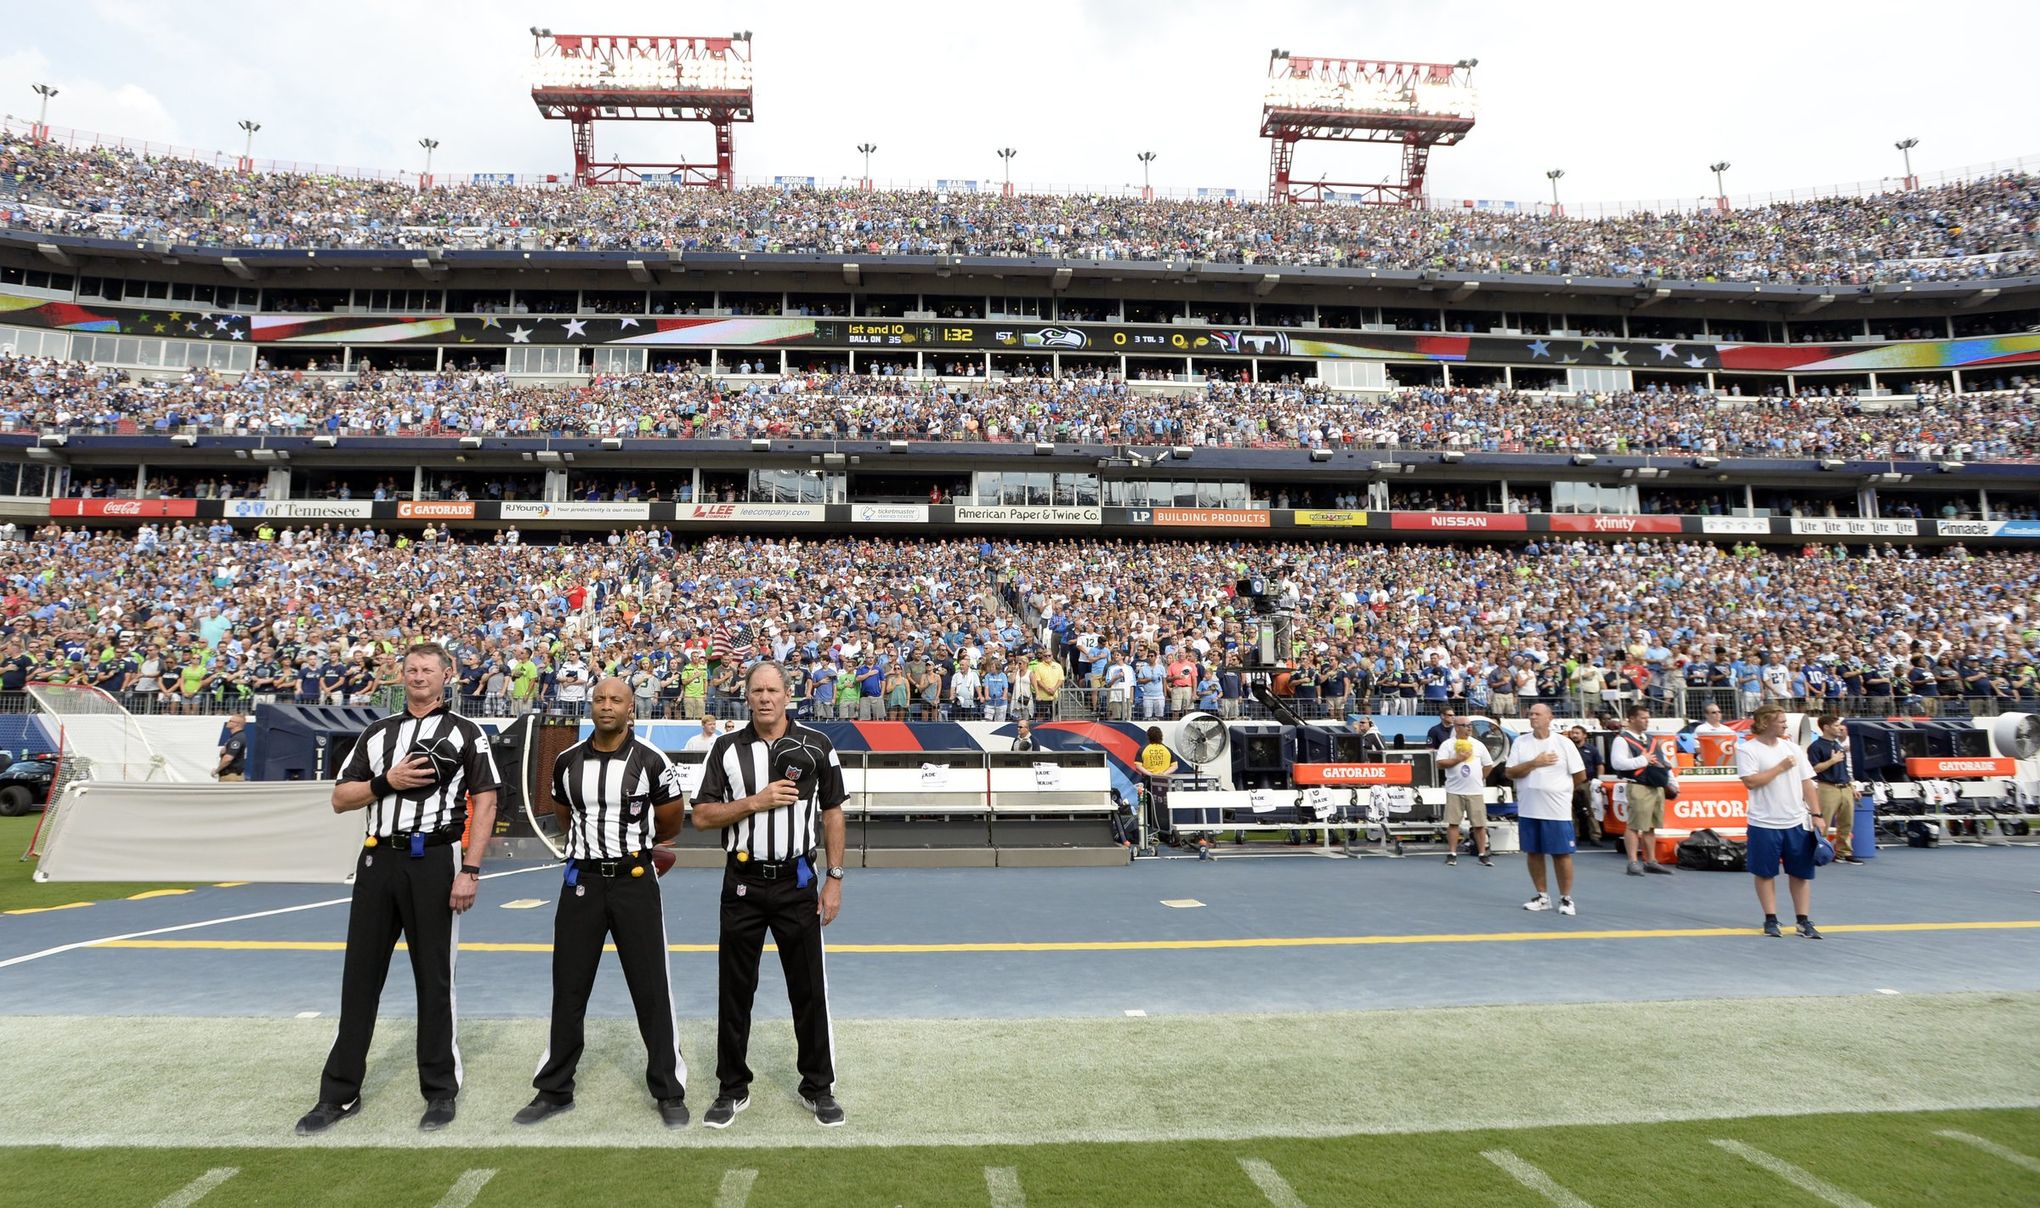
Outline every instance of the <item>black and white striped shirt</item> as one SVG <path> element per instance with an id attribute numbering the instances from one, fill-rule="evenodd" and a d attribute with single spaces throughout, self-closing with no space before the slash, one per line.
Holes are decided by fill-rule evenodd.
<path id="1" fill-rule="evenodd" d="M 361 735 L 338 779 L 342 781 L 370 781 L 418 753 L 431 757 L 439 775 L 429 784 L 408 790 L 394 790 L 377 798 L 368 807 L 367 833 L 381 837 L 464 827 L 467 801 L 470 794 L 499 790 L 501 784 L 485 731 L 477 724 L 441 706 L 420 718 L 406 711 L 373 722 Z"/>
<path id="2" fill-rule="evenodd" d="M 653 845 L 655 808 L 682 798 L 678 770 L 663 752 L 632 736 L 613 752 L 600 751 L 588 739 L 565 750 L 557 757 L 553 774 L 553 797 L 571 808 L 572 818 L 567 835 L 566 857 L 574 859 L 620 859 Z"/>
<path id="3" fill-rule="evenodd" d="M 758 812 L 723 828 L 722 844 L 726 852 L 747 851 L 753 860 L 784 861 L 813 852 L 820 841 L 819 818 L 822 811 L 839 809 L 848 796 L 844 786 L 841 763 L 829 739 L 818 729 L 790 722 L 785 736 L 809 747 L 816 769 L 816 787 L 791 805 Z M 752 724 L 717 737 L 705 758 L 701 784 L 694 797 L 695 804 L 731 801 L 761 793 L 770 783 L 770 744 L 760 738 Z"/>

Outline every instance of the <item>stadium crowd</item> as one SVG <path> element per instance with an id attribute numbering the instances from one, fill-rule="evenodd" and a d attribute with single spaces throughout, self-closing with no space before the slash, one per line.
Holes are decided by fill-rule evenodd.
<path id="1" fill-rule="evenodd" d="M 138 712 L 241 709 L 258 700 L 370 701 L 396 684 L 396 658 L 411 640 L 441 640 L 457 650 L 463 708 L 480 714 L 582 710 L 596 677 L 626 676 L 644 717 L 740 713 L 740 670 L 766 653 L 788 661 L 800 706 L 809 717 L 1178 716 L 1195 707 L 1244 716 L 1259 614 L 1234 592 L 1239 579 L 1260 576 L 1293 623 L 1292 672 L 1277 685 L 1305 715 L 1435 712 L 1448 705 L 1508 717 L 1541 699 L 1578 716 L 1636 698 L 1662 713 L 1697 714 L 1707 700 L 1743 716 L 1769 700 L 1834 709 L 1988 709 L 2040 699 L 2040 555 L 1811 547 L 1796 554 L 1682 541 L 1532 541 L 1500 548 L 1399 543 L 817 538 L 716 537 L 691 545 L 649 528 L 559 547 L 525 543 L 514 530 L 471 541 L 429 526 L 416 535 L 330 525 L 238 530 L 222 522 L 96 531 L 51 525 L 0 544 L 0 694 L 37 682 L 89 683 L 117 693 Z"/>
<path id="2" fill-rule="evenodd" d="M 2040 267 L 2040 184 L 2028 174 L 2009 174 L 1914 191 L 1775 204 L 1733 212 L 1643 213 L 1593 219 L 1482 210 L 1413 212 L 1354 206 L 1278 206 L 1210 200 L 1137 200 L 1125 197 L 751 188 L 733 192 L 657 187 L 580 189 L 559 185 L 476 185 L 419 190 L 409 181 L 238 171 L 187 160 L 145 157 L 115 147 L 71 147 L 0 135 L 0 219 L 15 229 L 191 245 L 278 248 L 518 247 L 566 250 L 683 250 L 707 252 L 1020 256 L 1104 260 L 1197 260 L 1277 265 L 1843 285 L 2019 276 Z"/>
<path id="3" fill-rule="evenodd" d="M 2040 456 L 2040 418 L 2031 384 L 1967 395 L 1926 389 L 1899 399 L 1900 408 L 1872 411 L 1854 394 L 1821 388 L 1768 396 L 1652 390 L 1554 395 L 1493 388 L 1412 388 L 1374 396 L 1292 384 L 1213 382 L 1169 392 L 1144 391 L 1106 377 L 1014 378 L 968 383 L 822 374 L 739 379 L 687 372 L 600 376 L 585 385 L 535 384 L 499 373 L 372 370 L 332 378 L 275 370 L 234 374 L 194 369 L 166 380 L 143 380 L 120 370 L 42 358 L 0 355 L 0 428 L 46 431 L 245 434 L 508 435 L 706 439 L 766 437 L 1261 447 L 1388 448 L 1564 453 L 1586 451 L 1728 456 L 1993 459 Z"/>

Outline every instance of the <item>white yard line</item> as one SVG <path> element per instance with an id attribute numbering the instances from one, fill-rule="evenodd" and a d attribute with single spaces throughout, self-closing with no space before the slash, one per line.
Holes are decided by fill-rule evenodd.
<path id="1" fill-rule="evenodd" d="M 745 1208 L 758 1175 L 756 1169 L 731 1169 L 726 1171 L 714 1203 L 714 1208 Z"/>
<path id="2" fill-rule="evenodd" d="M 1875 1208 L 1870 1203 L 1829 1183 L 1808 1171 L 1764 1151 L 1735 1140 L 1713 1139 L 1712 1144 L 1776 1175 L 1811 1195 L 1839 1208 Z"/>
<path id="3" fill-rule="evenodd" d="M 1562 1208 L 1592 1208 L 1588 1202 L 1559 1183 L 1539 1168 L 1509 1150 L 1482 1151 L 1481 1156 L 1501 1169 L 1525 1187 L 1536 1192 Z"/>
<path id="4" fill-rule="evenodd" d="M 213 1190 L 239 1173 L 238 1168 L 212 1168 L 178 1191 L 158 1202 L 155 1208 L 190 1208 Z"/>
<path id="5" fill-rule="evenodd" d="M 1239 1163 L 1245 1173 L 1274 1208 L 1306 1208 L 1304 1202 L 1286 1180 L 1268 1162 L 1258 1159 L 1241 1157 Z"/>
<path id="6" fill-rule="evenodd" d="M 470 1208 L 484 1187 L 496 1174 L 495 1169 L 474 1169 L 464 1172 L 438 1202 L 435 1208 Z"/>
<path id="7" fill-rule="evenodd" d="M 1966 1144 L 2036 1174 L 2040 1174 L 2040 1160 L 1981 1137 L 1957 1130 L 1938 1130 L 1936 1135 Z"/>
<path id="8" fill-rule="evenodd" d="M 1026 1201 L 1016 1167 L 988 1167 L 983 1171 L 992 1208 L 1025 1208 Z"/>

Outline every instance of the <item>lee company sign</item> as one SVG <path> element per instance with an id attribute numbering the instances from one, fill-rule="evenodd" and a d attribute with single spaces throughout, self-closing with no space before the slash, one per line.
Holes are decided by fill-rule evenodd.
<path id="1" fill-rule="evenodd" d="M 1413 765 L 1406 763 L 1300 763 L 1293 765 L 1293 780 L 1300 785 L 1347 786 L 1408 785 L 1413 783 Z"/>

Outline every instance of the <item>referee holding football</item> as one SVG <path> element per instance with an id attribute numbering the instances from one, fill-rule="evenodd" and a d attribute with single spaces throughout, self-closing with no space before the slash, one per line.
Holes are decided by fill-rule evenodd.
<path id="1" fill-rule="evenodd" d="M 358 1111 L 367 1056 L 394 945 L 401 933 L 408 945 L 417 998 L 417 1055 L 421 1091 L 428 1105 L 418 1124 L 426 1132 L 452 1124 L 461 1077 L 453 994 L 454 965 L 458 947 L 458 915 L 472 907 L 478 886 L 480 854 L 493 831 L 499 778 L 482 727 L 449 711 L 445 702 L 453 660 L 443 645 L 419 642 L 407 650 L 400 667 L 407 704 L 404 711 L 370 724 L 357 741 L 331 797 L 336 813 L 367 810 L 366 833 L 354 878 L 344 959 L 339 1030 L 322 1075 L 318 1103 L 295 1125 L 298 1136 L 317 1134 Z M 464 832 L 481 837 L 473 850 L 463 852 Z"/>
<path id="2" fill-rule="evenodd" d="M 549 1044 L 533 1082 L 538 1094 L 513 1117 L 517 1124 L 532 1125 L 573 1108 L 576 1069 L 584 1048 L 584 1018 L 606 938 L 613 935 L 647 1053 L 646 1082 L 667 1128 L 683 1127 L 690 1118 L 684 1099 L 685 1066 L 678 1045 L 660 893 L 649 850 L 655 840 L 666 843 L 679 833 L 684 806 L 677 773 L 663 752 L 635 737 L 633 695 L 625 679 L 610 677 L 596 683 L 591 698 L 592 736 L 560 753 L 553 769 L 554 806 L 567 846 L 563 887 L 556 910 L 552 968 L 553 1004 Z"/>
<path id="3" fill-rule="evenodd" d="M 842 805 L 846 797 L 839 759 L 826 736 L 787 717 L 789 691 L 782 664 L 768 658 L 753 665 L 743 679 L 751 723 L 719 737 L 706 756 L 702 781 L 693 803 L 693 820 L 698 829 L 720 829 L 727 862 L 721 897 L 719 949 L 718 1095 L 703 1119 L 708 1128 L 726 1128 L 747 1105 L 752 1072 L 745 1060 L 765 931 L 770 930 L 779 952 L 793 1015 L 802 1102 L 824 1127 L 844 1124 L 844 1112 L 833 1097 L 833 1043 L 827 1007 L 822 929 L 840 912 L 845 837 Z M 819 838 L 827 863 L 819 870 L 812 860 Z"/>

